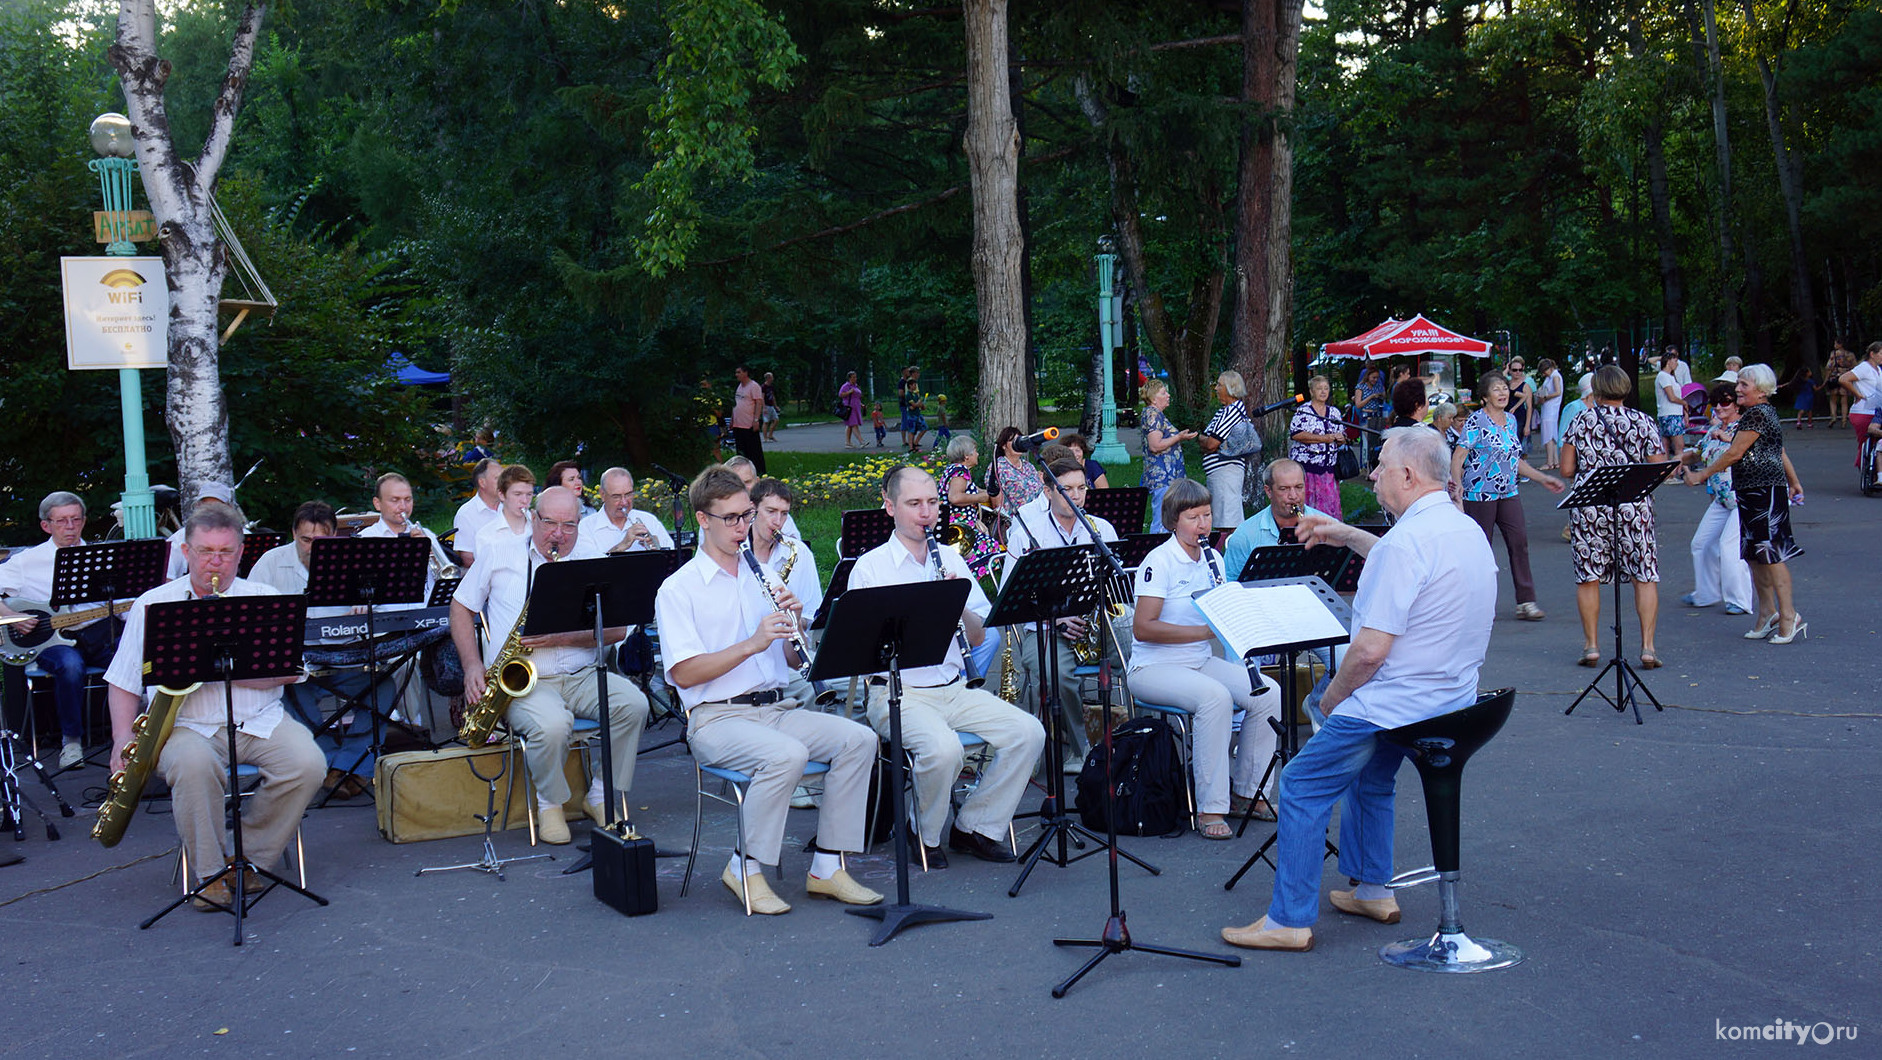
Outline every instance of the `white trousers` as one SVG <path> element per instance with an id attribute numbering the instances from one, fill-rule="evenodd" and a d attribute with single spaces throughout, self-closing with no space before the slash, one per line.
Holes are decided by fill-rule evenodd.
<path id="1" fill-rule="evenodd" d="M 1274 751 L 1276 739 L 1267 719 L 1280 719 L 1281 697 L 1277 683 L 1262 675 L 1260 691 L 1253 690 L 1247 669 L 1238 663 L 1213 656 L 1196 668 L 1172 664 L 1147 665 L 1130 673 L 1130 685 L 1133 697 L 1148 703 L 1192 710 L 1193 771 L 1198 813 L 1223 814 L 1229 812 L 1231 784 L 1237 793 L 1250 797 Z M 1232 717 L 1236 705 L 1246 710 L 1238 741 L 1233 731 Z"/>
<path id="2" fill-rule="evenodd" d="M 1705 606 L 1723 601 L 1748 611 L 1753 610 L 1754 596 L 1749 566 L 1742 558 L 1740 548 L 1740 519 L 1736 509 L 1726 509 L 1715 500 L 1708 504 L 1690 543 L 1695 585 L 1694 604 Z"/>
<path id="3" fill-rule="evenodd" d="M 956 732 L 972 732 L 987 741 L 993 759 L 956 816 L 955 827 L 1003 842 L 1046 740 L 1043 727 L 1035 717 L 982 689 L 968 689 L 963 681 L 934 688 L 904 687 L 901 706 L 903 745 L 915 761 L 912 781 L 920 806 L 919 828 L 924 846 L 939 846 L 950 808 L 951 788 L 960 774 L 964 753 Z M 890 731 L 887 687 L 870 686 L 867 716 L 875 730 L 886 739 Z"/>
<path id="4" fill-rule="evenodd" d="M 1213 526 L 1217 528 L 1231 528 L 1239 526 L 1244 518 L 1243 492 L 1247 468 L 1243 461 L 1237 460 L 1206 473 L 1207 486 L 1211 494 Z"/>

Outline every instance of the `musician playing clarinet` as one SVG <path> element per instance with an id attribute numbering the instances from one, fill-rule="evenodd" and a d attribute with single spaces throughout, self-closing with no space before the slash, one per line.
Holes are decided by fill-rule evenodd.
<path id="1" fill-rule="evenodd" d="M 851 589 L 953 578 L 967 579 L 970 589 L 958 636 L 940 665 L 903 669 L 902 725 L 904 746 L 914 760 L 912 779 L 920 807 L 919 827 L 929 869 L 946 866 L 940 843 L 950 808 L 951 789 L 961 770 L 963 751 L 957 732 L 970 732 L 984 739 L 994 755 L 978 786 L 961 807 L 948 834 L 949 848 L 993 863 L 1016 860 L 1005 844 L 1013 816 L 1044 745 L 1044 730 L 1038 719 L 984 690 L 968 687 L 964 651 L 986 636 L 982 621 L 992 606 L 957 549 L 939 547 L 931 536 L 940 516 L 937 482 L 921 468 L 901 466 L 886 474 L 882 500 L 896 527 L 890 539 L 859 558 L 848 581 Z M 886 737 L 890 727 L 886 674 L 870 678 L 867 717 L 878 732 Z"/>
<path id="2" fill-rule="evenodd" d="M 758 512 L 748 539 L 752 553 L 768 574 L 787 585 L 800 604 L 807 624 L 816 615 L 823 602 L 823 592 L 812 550 L 800 540 L 785 534 L 784 529 L 794 505 L 794 495 L 789 485 L 775 478 L 760 478 L 750 489 L 751 500 Z M 816 695 L 808 680 L 794 671 L 788 691 L 801 703 L 809 704 Z M 807 631 L 806 640 L 816 635 Z"/>
<path id="3" fill-rule="evenodd" d="M 1228 840 L 1233 834 L 1223 815 L 1235 807 L 1231 794 L 1258 801 L 1254 811 L 1260 819 L 1273 820 L 1273 811 L 1254 789 L 1272 756 L 1276 737 L 1266 719 L 1278 718 L 1281 698 L 1275 681 L 1251 673 L 1240 660 L 1227 660 L 1215 653 L 1216 638 L 1191 598 L 1233 577 L 1208 541 L 1212 519 L 1210 490 L 1189 479 L 1175 481 L 1162 497 L 1161 524 L 1172 529 L 1172 537 L 1150 552 L 1138 569 L 1129 684 L 1133 695 L 1146 702 L 1183 708 L 1192 712 L 1193 774 L 1199 831 L 1205 839 Z M 1246 711 L 1238 738 L 1232 730 L 1232 715 L 1237 705 Z"/>
<path id="4" fill-rule="evenodd" d="M 749 894 L 751 912 L 769 915 L 787 914 L 792 906 L 770 889 L 762 867 L 779 864 L 789 802 L 809 760 L 829 762 L 805 893 L 857 905 L 876 905 L 884 896 L 856 882 L 843 868 L 841 853 L 863 850 L 869 781 L 877 740 L 866 727 L 839 717 L 801 709 L 785 688 L 803 659 L 790 646 L 803 621 L 799 599 L 787 586 L 760 581 L 742 549 L 759 513 L 738 475 L 720 465 L 703 471 L 688 488 L 699 528 L 699 552 L 661 585 L 655 600 L 665 674 L 688 714 L 688 741 L 698 763 L 741 771 L 752 778 L 739 810 L 747 849 L 734 852 L 720 879 L 736 895 Z"/>
<path id="5" fill-rule="evenodd" d="M 487 661 L 499 650 L 520 619 L 537 571 L 555 560 L 598 558 L 602 552 L 579 536 L 580 504 L 574 492 L 554 485 L 537 496 L 535 516 L 525 536 L 500 535 L 487 538 L 451 601 L 450 631 L 463 663 L 465 702 L 473 703 L 484 696 Z M 540 836 L 547 844 L 566 844 L 572 839 L 562 807 L 571 795 L 564 772 L 574 718 L 600 719 L 592 630 L 522 637 L 538 676 L 532 691 L 509 702 L 507 726 L 526 740 L 525 760 L 536 792 Z M 632 787 L 639 741 L 649 712 L 646 697 L 628 681 L 611 681 L 608 686 L 614 786 L 620 798 Z M 606 822 L 603 779 L 594 776 L 584 797 L 584 811 L 598 825 Z M 608 644 L 624 638 L 624 626 L 603 630 Z M 473 622 L 473 613 L 482 612 L 485 637 L 480 644 Z"/>
<path id="6" fill-rule="evenodd" d="M 263 869 L 279 868 L 285 848 L 318 788 L 327 762 L 307 728 L 284 714 L 281 687 L 301 681 L 301 677 L 236 680 L 232 693 L 237 759 L 260 769 L 259 787 L 242 804 L 245 856 Z M 154 603 L 222 596 L 277 595 L 279 587 L 238 577 L 245 519 L 240 509 L 227 503 L 196 506 L 183 526 L 186 574 L 142 594 L 126 615 L 123 638 L 106 674 L 113 743 L 110 770 L 123 768 L 122 751 L 133 739 L 132 724 L 149 697 L 143 681 L 146 610 Z M 228 773 L 227 706 L 222 682 L 204 682 L 179 702 L 172 732 L 156 762 L 170 790 L 173 820 L 190 865 L 192 887 L 223 869 L 224 799 Z M 228 876 L 207 887 L 193 904 L 201 911 L 227 908 L 234 895 Z"/>

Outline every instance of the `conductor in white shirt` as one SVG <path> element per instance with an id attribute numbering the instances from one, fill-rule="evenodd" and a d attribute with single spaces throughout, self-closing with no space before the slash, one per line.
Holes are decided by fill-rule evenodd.
<path id="1" fill-rule="evenodd" d="M 1005 844 L 1013 815 L 1044 745 L 1044 730 L 1038 719 L 989 692 L 967 687 L 958 637 L 940 665 L 903 669 L 902 725 L 904 748 L 913 756 L 913 782 L 920 808 L 919 826 L 929 868 L 947 864 L 939 845 L 949 812 L 951 788 L 959 775 L 964 751 L 956 733 L 971 732 L 985 739 L 994 756 L 976 789 L 961 806 L 948 836 L 950 848 L 994 863 L 1015 861 Z M 971 591 L 960 619 L 969 645 L 982 639 L 991 603 L 957 550 L 939 548 L 942 571 L 935 571 L 927 537 L 939 519 L 939 497 L 934 477 L 919 468 L 902 466 L 884 476 L 884 504 L 896 526 L 890 539 L 859 558 L 848 581 L 850 590 L 951 578 L 967 579 Z M 873 727 L 886 738 L 890 729 L 888 691 L 881 675 L 871 680 L 867 714 Z"/>
<path id="2" fill-rule="evenodd" d="M 1326 829 L 1335 803 L 1342 801 L 1338 873 L 1359 882 L 1352 890 L 1333 890 L 1328 899 L 1341 912 L 1393 924 L 1401 918 L 1396 900 L 1385 886 L 1392 876 L 1395 777 L 1405 752 L 1378 739 L 1380 732 L 1461 709 L 1475 701 L 1478 674 L 1489 640 L 1496 596 L 1495 560 L 1480 529 L 1448 500 L 1449 452 L 1440 435 L 1419 426 L 1386 431 L 1380 462 L 1372 476 L 1379 499 L 1397 521 L 1382 539 L 1322 516 L 1304 516 L 1300 536 L 1305 545 L 1344 545 L 1367 557 L 1354 602 L 1353 636 L 1342 664 L 1319 701 L 1326 720 L 1282 772 L 1275 885 L 1267 914 L 1249 926 L 1223 928 L 1224 940 L 1246 948 L 1304 952 L 1314 945 Z"/>

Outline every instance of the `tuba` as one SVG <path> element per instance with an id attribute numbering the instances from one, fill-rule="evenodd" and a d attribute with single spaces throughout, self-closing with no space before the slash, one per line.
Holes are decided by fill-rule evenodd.
<path id="1" fill-rule="evenodd" d="M 146 784 L 173 729 L 179 707 L 185 697 L 202 687 L 201 681 L 180 689 L 158 686 L 149 705 L 132 723 L 132 739 L 122 751 L 122 768 L 110 775 L 106 797 L 99 808 L 92 834 L 105 848 L 113 847 L 121 841 Z M 220 597 L 220 575 L 212 573 L 210 596 Z M 151 666 L 147 661 L 143 666 L 148 673 Z"/>

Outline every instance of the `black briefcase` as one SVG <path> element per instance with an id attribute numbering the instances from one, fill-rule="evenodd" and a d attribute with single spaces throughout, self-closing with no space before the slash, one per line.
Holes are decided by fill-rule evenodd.
<path id="1" fill-rule="evenodd" d="M 591 831 L 594 895 L 628 917 L 655 913 L 658 907 L 655 877 L 655 843 L 632 830 L 631 825 L 617 825 L 625 832 L 597 827 Z"/>

